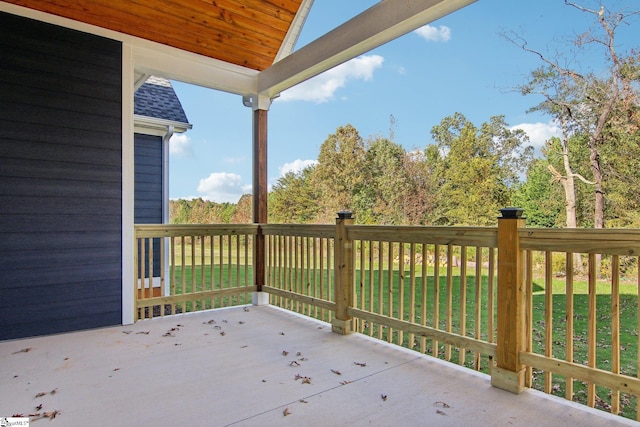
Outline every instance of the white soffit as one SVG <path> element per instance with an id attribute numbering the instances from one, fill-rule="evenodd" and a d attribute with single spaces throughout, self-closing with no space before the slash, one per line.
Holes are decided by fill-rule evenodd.
<path id="1" fill-rule="evenodd" d="M 258 75 L 258 94 L 272 98 L 281 92 L 323 72 L 438 19 L 477 1 L 475 0 L 384 0 L 340 26 L 269 67 Z"/>

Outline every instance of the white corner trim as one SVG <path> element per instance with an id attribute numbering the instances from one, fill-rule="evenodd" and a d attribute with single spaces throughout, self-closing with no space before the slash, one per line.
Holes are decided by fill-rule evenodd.
<path id="1" fill-rule="evenodd" d="M 122 324 L 130 324 L 134 322 L 134 294 L 135 290 L 134 241 L 134 184 L 135 180 L 134 165 L 134 74 L 133 51 L 128 43 L 122 43 L 122 50 Z"/>

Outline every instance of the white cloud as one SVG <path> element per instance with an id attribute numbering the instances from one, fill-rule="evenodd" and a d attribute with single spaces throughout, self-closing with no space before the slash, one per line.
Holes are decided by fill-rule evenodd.
<path id="1" fill-rule="evenodd" d="M 451 30 L 448 26 L 443 26 L 435 27 L 428 24 L 424 26 L 415 30 L 415 33 L 427 41 L 440 42 L 446 42 L 450 40 L 451 36 Z"/>
<path id="2" fill-rule="evenodd" d="M 219 172 L 221 173 L 212 173 L 206 178 L 200 180 L 197 189 L 198 192 L 204 195 L 204 198 L 220 203 L 225 202 L 236 203 L 242 195 L 251 192 L 251 185 L 243 185 L 241 176 L 233 173 Z"/>
<path id="3" fill-rule="evenodd" d="M 301 171 L 307 167 L 319 163 L 315 160 L 305 160 L 297 159 L 290 163 L 286 163 L 279 168 L 280 176 L 284 176 L 287 172 L 294 172 L 296 173 Z"/>
<path id="4" fill-rule="evenodd" d="M 191 156 L 193 155 L 192 143 L 189 137 L 185 134 L 173 134 L 170 139 L 169 146 L 170 154 L 178 155 Z"/>
<path id="5" fill-rule="evenodd" d="M 521 129 L 529 136 L 530 142 L 534 148 L 539 149 L 552 137 L 561 137 L 561 130 L 559 125 L 553 121 L 546 123 L 537 122 L 535 123 L 524 123 L 512 126 L 511 129 Z"/>
<path id="6" fill-rule="evenodd" d="M 367 81 L 372 79 L 374 71 L 382 66 L 384 58 L 378 55 L 365 55 L 353 59 L 337 66 L 317 76 L 287 90 L 283 92 L 277 101 L 292 101 L 296 100 L 309 101 L 319 103 L 323 103 L 332 99 L 337 90 L 344 87 L 349 80 L 362 80 Z"/>

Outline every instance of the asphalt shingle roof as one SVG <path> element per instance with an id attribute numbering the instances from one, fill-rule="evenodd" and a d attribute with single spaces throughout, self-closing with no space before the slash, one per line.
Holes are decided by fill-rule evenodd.
<path id="1" fill-rule="evenodd" d="M 134 113 L 137 115 L 167 120 L 188 124 L 189 123 L 180 101 L 169 80 L 159 77 L 151 76 L 146 81 L 134 94 Z"/>

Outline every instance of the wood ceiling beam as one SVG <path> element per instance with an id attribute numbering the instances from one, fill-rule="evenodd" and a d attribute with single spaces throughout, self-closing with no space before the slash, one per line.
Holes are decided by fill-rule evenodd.
<path id="1" fill-rule="evenodd" d="M 264 70 L 258 76 L 258 95 L 273 98 L 281 92 L 334 67 L 459 9 L 477 1 L 475 0 L 384 0 L 352 19 Z"/>

